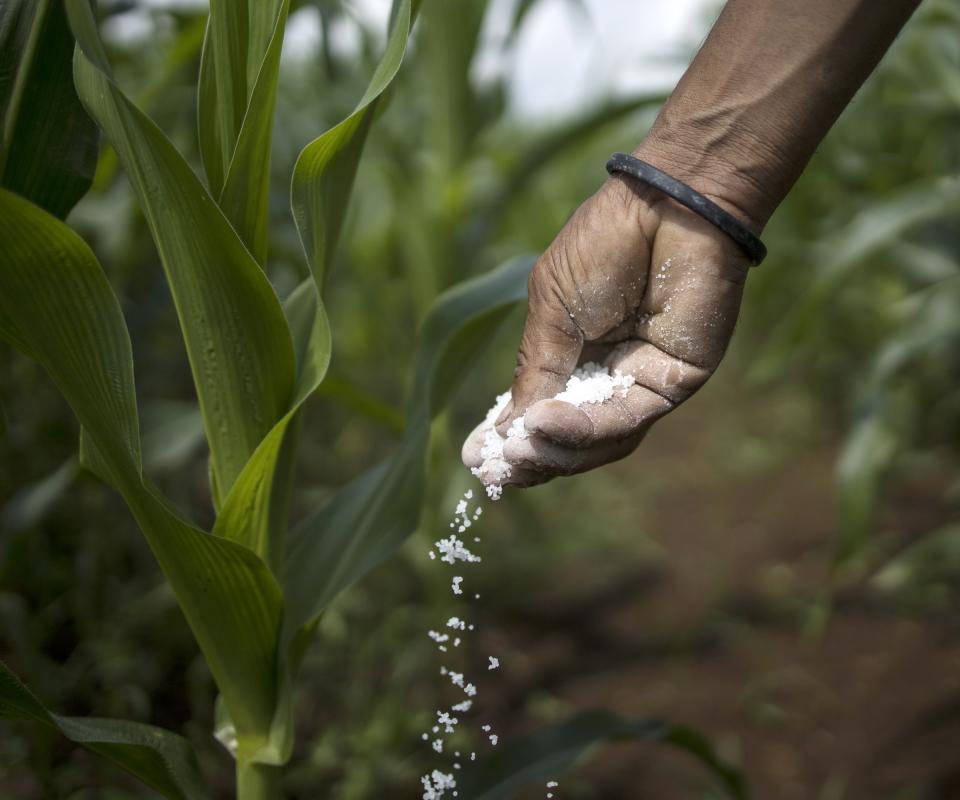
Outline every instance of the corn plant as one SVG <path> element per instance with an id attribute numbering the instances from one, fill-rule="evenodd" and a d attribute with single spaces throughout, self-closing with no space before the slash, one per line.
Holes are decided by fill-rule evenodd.
<path id="1" fill-rule="evenodd" d="M 529 259 L 516 260 L 439 296 L 424 322 L 403 438 L 391 458 L 346 485 L 328 503 L 289 529 L 288 518 L 301 409 L 323 380 L 331 355 L 331 335 L 323 303 L 323 289 L 363 146 L 381 100 L 400 66 L 417 5 L 409 0 L 395 0 L 385 52 L 353 114 L 303 148 L 292 175 L 290 203 L 310 277 L 281 301 L 267 277 L 267 210 L 271 136 L 281 45 L 290 2 L 211 2 L 198 83 L 198 124 L 205 181 L 200 179 L 159 128 L 127 96 L 114 79 L 87 0 L 5 4 L 0 25 L 8 69 L 3 71 L 4 133 L 0 201 L 0 337 L 43 366 L 80 420 L 80 463 L 121 494 L 166 576 L 219 690 L 217 735 L 236 759 L 237 793 L 242 798 L 274 797 L 293 746 L 293 685 L 299 663 L 325 605 L 392 552 L 417 525 L 431 420 L 442 410 L 492 329 L 524 295 Z M 92 176 L 92 130 L 69 85 L 72 33 L 72 83 L 83 108 L 110 142 L 133 188 L 160 257 L 179 320 L 209 451 L 210 496 L 217 515 L 211 530 L 203 530 L 180 513 L 144 472 L 132 353 L 122 309 L 93 251 L 61 219 L 86 189 Z M 169 798 L 205 796 L 189 746 L 178 735 L 146 725 L 115 720 L 66 718 L 47 710 L 6 667 L 0 673 L 0 716 L 43 723 L 126 769 Z"/>

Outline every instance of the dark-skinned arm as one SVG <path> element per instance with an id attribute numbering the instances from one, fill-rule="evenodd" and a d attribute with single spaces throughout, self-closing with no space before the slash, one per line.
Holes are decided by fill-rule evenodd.
<path id="1" fill-rule="evenodd" d="M 508 483 L 523 486 L 590 469 L 630 454 L 653 423 L 698 390 L 718 366 L 734 329 L 748 268 L 745 256 L 725 234 L 656 190 L 618 174 L 581 205 L 535 265 L 529 283 L 528 315 L 518 354 L 511 401 L 496 425 L 503 435 L 517 416 L 523 415 L 529 438 L 508 440 L 503 453 L 513 470 Z M 814 150 L 878 62 L 917 5 L 919 0 L 730 0 L 647 136 L 633 153 L 702 192 L 759 233 L 805 167 Z M 574 405 L 550 399 L 563 389 L 574 368 L 588 359 L 633 376 L 637 382 L 624 394 L 601 404 Z M 466 465 L 480 467 L 483 434 L 478 426 L 463 447 Z"/>
<path id="2" fill-rule="evenodd" d="M 804 169 L 814 151 L 877 64 L 918 4 L 915 0 L 730 0 L 647 136 L 634 154 L 673 174 L 724 205 L 756 230 L 762 228 Z"/>

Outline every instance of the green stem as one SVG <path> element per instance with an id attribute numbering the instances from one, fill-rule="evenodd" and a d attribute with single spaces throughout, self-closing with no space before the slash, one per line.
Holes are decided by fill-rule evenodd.
<path id="1" fill-rule="evenodd" d="M 281 786 L 282 767 L 262 764 L 243 762 L 237 762 L 236 776 L 237 780 L 237 800 L 278 800 L 282 799 Z"/>

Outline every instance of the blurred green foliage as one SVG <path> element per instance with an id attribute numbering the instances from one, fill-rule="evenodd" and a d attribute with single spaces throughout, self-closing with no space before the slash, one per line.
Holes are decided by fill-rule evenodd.
<path id="1" fill-rule="evenodd" d="M 737 386 L 734 402 L 774 404 L 787 420 L 781 443 L 737 443 L 726 470 L 765 468 L 811 440 L 837 446 L 836 585 L 876 572 L 875 583 L 910 606 L 929 611 L 960 598 L 955 527 L 940 526 L 911 547 L 880 521 L 897 483 L 925 476 L 938 487 L 944 516 L 956 515 L 960 501 L 957 467 L 960 432 L 960 14 L 953 1 L 928 0 L 820 149 L 765 234 L 771 258 L 750 276 L 739 332 L 722 370 Z M 411 337 L 438 291 L 520 252 L 541 251 L 580 201 L 601 182 L 604 158 L 640 139 L 662 98 L 604 99 L 570 119 L 539 128 L 508 117 L 502 82 L 478 86 L 468 77 L 487 3 L 425 1 L 411 54 L 372 131 L 326 291 L 332 327 L 338 334 L 330 377 L 306 409 L 311 436 L 302 444 L 296 477 L 307 490 L 298 517 L 397 446 L 411 363 Z M 6 348 L 0 350 L 0 393 L 8 426 L 0 450 L 0 651 L 39 695 L 63 713 L 138 719 L 184 733 L 196 747 L 208 783 L 223 797 L 231 784 L 229 759 L 209 735 L 214 688 L 177 607 L 125 508 L 111 492 L 75 469 L 75 420 L 39 367 Z M 446 601 L 449 588 L 421 553 L 468 480 L 456 467 L 460 439 L 509 376 L 519 318 L 473 370 L 465 397 L 435 424 L 429 490 L 419 538 L 334 605 L 319 622 L 319 642 L 305 656 L 298 708 L 299 751 L 286 786 L 295 797 L 405 797 L 430 759 L 418 739 L 436 704 L 432 654 L 422 636 Z M 162 272 L 146 226 L 112 152 L 103 149 L 93 189 L 68 219 L 94 247 L 122 301 L 133 341 L 143 414 L 164 422 L 150 470 L 164 491 L 204 526 L 212 520 L 196 418 L 176 412 L 193 399 L 190 377 Z M 650 548 L 622 497 L 627 482 L 603 473 L 513 496 L 486 519 L 489 539 L 503 544 L 479 579 L 489 626 L 512 620 L 530 600 L 551 589 L 562 567 L 583 558 L 610 565 Z M 281 68 L 271 185 L 270 274 L 282 296 L 307 276 L 286 204 L 289 176 L 301 146 L 352 111 L 379 54 L 379 31 L 360 28 L 360 59 L 344 58 L 333 46 Z M 120 80 L 199 169 L 193 102 L 204 18 L 187 10 L 154 11 L 153 46 L 113 40 L 109 51 Z M 14 797 L 136 797 L 143 791 L 44 729 L 5 726 L 0 743 L 0 788 Z M 292 6 L 318 10 L 325 31 L 352 18 L 348 3 L 320 0 Z M 529 696 L 519 711 L 541 721 L 558 719 L 564 709 L 546 692 Z M 697 413 L 710 417 L 730 393 L 698 399 Z M 106 3 L 106 18 L 125 7 Z"/>

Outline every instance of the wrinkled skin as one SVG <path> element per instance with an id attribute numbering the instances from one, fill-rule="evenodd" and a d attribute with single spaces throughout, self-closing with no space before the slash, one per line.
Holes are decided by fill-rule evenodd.
<path id="1" fill-rule="evenodd" d="M 528 314 L 518 354 L 511 402 L 497 422 L 497 429 L 504 437 L 511 422 L 524 413 L 529 438 L 509 440 L 503 453 L 513 472 L 504 485 L 531 486 L 561 475 L 573 475 L 625 457 L 635 449 L 653 423 L 700 389 L 717 367 L 734 330 L 749 263 L 735 243 L 701 217 L 628 177 L 615 176 L 582 204 L 534 266 L 529 281 Z M 592 360 L 635 377 L 636 383 L 625 393 L 601 404 L 574 405 L 550 399 L 562 390 L 576 365 Z M 464 443 L 462 457 L 468 468 L 481 466 L 482 435 L 479 425 Z"/>

